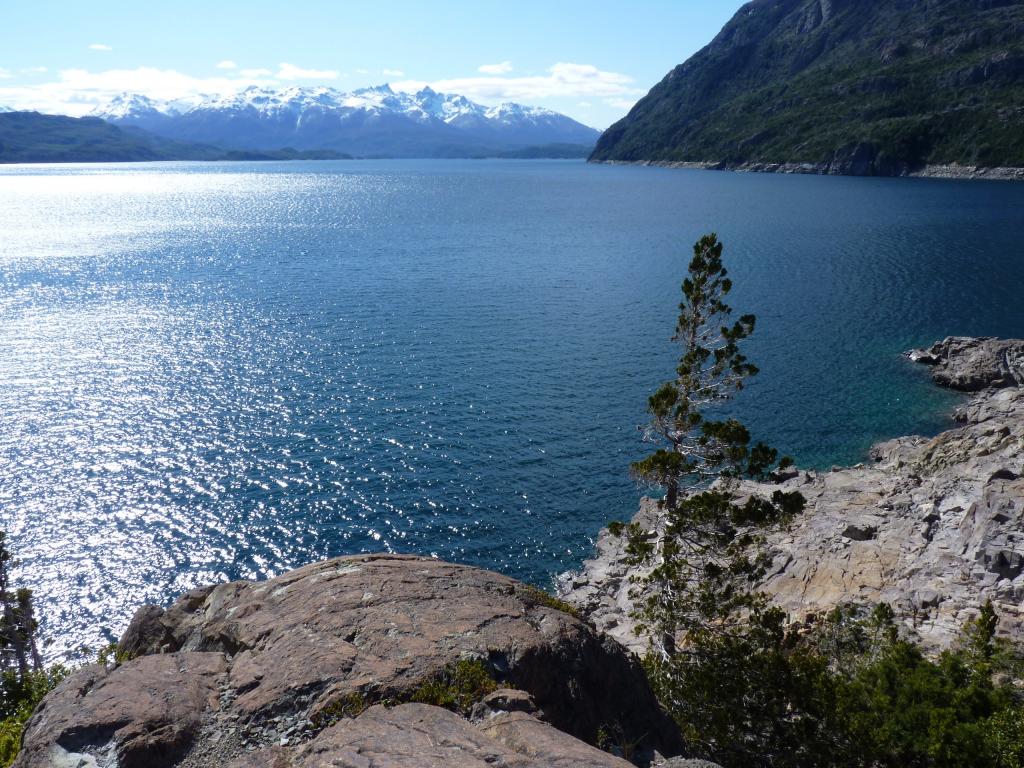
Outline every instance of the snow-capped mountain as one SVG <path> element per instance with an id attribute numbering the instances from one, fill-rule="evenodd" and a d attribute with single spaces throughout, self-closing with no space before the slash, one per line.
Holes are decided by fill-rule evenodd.
<path id="1" fill-rule="evenodd" d="M 213 144 L 240 149 L 332 149 L 353 154 L 403 157 L 468 156 L 552 144 L 593 145 L 599 132 L 555 111 L 509 103 L 488 108 L 459 95 L 438 93 L 427 87 L 414 94 L 393 91 L 388 84 L 346 92 L 326 87 L 293 87 L 277 90 L 253 86 L 230 96 L 208 96 L 170 102 L 159 101 L 140 94 L 124 93 L 90 114 L 116 124 L 141 128 L 168 138 Z"/>
<path id="2" fill-rule="evenodd" d="M 0 105 L 0 113 L 12 112 L 15 111 L 11 108 L 4 105 Z"/>

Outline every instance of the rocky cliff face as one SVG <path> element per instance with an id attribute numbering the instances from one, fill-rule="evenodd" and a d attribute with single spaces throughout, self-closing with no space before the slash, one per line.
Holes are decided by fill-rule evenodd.
<path id="1" fill-rule="evenodd" d="M 933 650 L 950 645 L 962 625 L 990 597 L 1001 617 L 1001 633 L 1017 635 L 1024 629 L 1024 388 L 1024 342 L 951 337 L 926 350 L 911 352 L 911 359 L 930 365 L 936 383 L 975 394 L 953 414 L 958 426 L 933 438 L 903 437 L 874 446 L 869 463 L 829 472 L 799 472 L 780 484 L 744 484 L 742 493 L 771 495 L 774 490 L 799 491 L 807 498 L 807 510 L 792 526 L 769 540 L 775 555 L 774 568 L 763 587 L 793 620 L 802 620 L 846 602 L 890 603 L 908 630 Z M 603 531 L 595 555 L 580 572 L 562 577 L 562 597 L 592 617 L 596 626 L 640 653 L 646 645 L 632 630 L 629 593 L 632 571 L 624 562 L 623 541 Z M 635 519 L 657 536 L 661 519 L 656 501 L 644 500 Z"/>
<path id="2" fill-rule="evenodd" d="M 635 659 L 539 591 L 494 573 L 416 557 L 374 555 L 341 558 L 314 564 L 262 583 L 233 582 L 183 594 L 167 611 L 149 605 L 138 610 L 119 647 L 121 654 L 135 657 L 111 668 L 96 665 L 77 671 L 46 698 L 30 721 L 16 768 L 160 768 L 179 765 L 183 768 L 309 768 L 327 766 L 416 768 L 476 766 L 627 768 L 631 763 L 595 747 L 600 732 L 624 745 L 637 744 L 634 757 L 643 764 L 655 751 L 675 755 L 679 745 L 676 727 L 660 710 Z M 479 699 L 448 710 L 436 705 L 467 662 L 487 674 Z"/>
<path id="3" fill-rule="evenodd" d="M 603 133 L 591 158 L 597 161 L 705 162 L 721 167 L 857 175 L 903 175 L 928 166 L 1024 167 L 1024 3 L 1019 0 L 754 0 L 745 4 L 709 45 L 667 74 L 626 116 Z"/>

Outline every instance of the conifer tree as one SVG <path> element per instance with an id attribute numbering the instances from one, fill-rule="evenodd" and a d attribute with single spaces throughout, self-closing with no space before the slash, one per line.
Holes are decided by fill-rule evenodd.
<path id="1" fill-rule="evenodd" d="M 12 562 L 12 557 L 6 545 L 6 534 L 0 531 L 0 672 L 6 673 L 13 672 L 21 679 L 27 678 L 30 673 L 43 668 L 36 641 L 37 623 L 34 616 L 31 591 L 25 588 L 13 589 L 10 578 L 9 568 Z"/>
<path id="2" fill-rule="evenodd" d="M 756 549 L 756 531 L 802 510 L 803 498 L 797 493 L 777 493 L 770 499 L 751 497 L 739 504 L 734 493 L 741 477 L 766 478 L 774 468 L 790 466 L 790 459 L 777 460 L 777 452 L 760 442 L 752 445 L 749 430 L 736 419 L 710 419 L 709 409 L 718 409 L 744 387 L 745 381 L 759 371 L 742 353 L 739 345 L 754 332 L 756 318 L 749 314 L 732 321 L 732 309 L 725 301 L 733 286 L 722 261 L 723 246 L 714 233 L 697 240 L 681 290 L 683 295 L 673 340 L 681 352 L 674 378 L 663 384 L 647 401 L 651 420 L 644 437 L 662 444 L 651 455 L 631 466 L 632 475 L 643 484 L 664 487 L 662 537 L 653 545 L 635 524 L 626 528 L 632 560 L 651 569 L 637 591 L 636 617 L 649 634 L 653 650 L 665 659 L 674 654 L 676 635 L 715 627 L 720 632 L 757 602 L 750 590 L 767 564 Z"/>

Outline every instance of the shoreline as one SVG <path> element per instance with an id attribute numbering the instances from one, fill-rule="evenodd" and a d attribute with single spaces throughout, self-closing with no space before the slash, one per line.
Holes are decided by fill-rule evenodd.
<path id="1" fill-rule="evenodd" d="M 776 490 L 801 492 L 807 500 L 807 510 L 786 529 L 768 535 L 768 547 L 774 563 L 760 588 L 796 622 L 810 623 L 839 604 L 888 602 L 906 631 L 931 651 L 950 647 L 966 620 L 974 617 L 984 600 L 992 599 L 1000 618 L 1000 635 L 1024 632 L 1024 411 L 1024 340 L 1004 341 L 988 338 L 949 337 L 927 349 L 907 353 L 911 361 L 931 366 L 933 380 L 940 386 L 974 394 L 951 414 L 957 425 L 932 438 L 905 436 L 875 444 L 867 462 L 826 471 L 793 471 L 777 483 L 742 482 L 737 495 L 770 495 Z M 647 644 L 635 634 L 631 613 L 630 580 L 643 572 L 626 563 L 625 540 L 601 529 L 593 554 L 580 569 L 556 577 L 557 595 L 590 617 L 598 627 L 635 652 L 644 653 Z M 654 539 L 661 535 L 661 512 L 655 499 L 643 498 L 633 519 Z"/>
<path id="2" fill-rule="evenodd" d="M 1024 167 L 990 167 L 966 166 L 953 163 L 928 165 L 920 169 L 898 174 L 855 174 L 834 172 L 830 163 L 773 163 L 753 162 L 738 164 L 729 164 L 713 161 L 674 161 L 652 160 L 624 161 L 614 160 L 590 160 L 586 162 L 598 165 L 623 165 L 695 170 L 729 171 L 739 173 L 772 173 L 794 175 L 841 176 L 865 178 L 924 178 L 969 180 L 1024 181 Z"/>

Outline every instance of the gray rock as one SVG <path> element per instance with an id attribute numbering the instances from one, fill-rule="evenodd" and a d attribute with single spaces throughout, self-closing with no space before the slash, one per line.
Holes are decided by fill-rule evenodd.
<path id="1" fill-rule="evenodd" d="M 302 749 L 292 754 L 278 747 L 236 759 L 229 768 L 370 768 L 529 768 L 631 768 L 632 764 L 581 742 L 525 713 L 504 714 L 479 727 L 444 709 L 422 704 L 407 704 L 392 708 L 374 706 L 355 719 L 346 719 L 326 729 Z"/>
<path id="2" fill-rule="evenodd" d="M 933 366 L 932 377 L 938 384 L 959 390 L 974 392 L 990 387 L 1024 387 L 1024 340 L 1001 340 L 990 338 L 960 337 L 948 337 L 925 350 L 913 350 L 907 354 L 912 360 Z"/>
<path id="3" fill-rule="evenodd" d="M 799 491 L 807 498 L 807 510 L 787 529 L 769 537 L 774 566 L 762 588 L 794 619 L 823 614 L 842 602 L 890 603 L 908 632 L 933 651 L 948 647 L 985 600 L 992 599 L 999 614 L 1001 634 L 1020 636 L 1024 622 L 1024 342 L 953 337 L 914 356 L 934 366 L 933 378 L 944 385 L 978 392 L 953 413 L 958 426 L 933 438 L 905 437 L 880 443 L 872 449 L 873 464 L 809 473 L 775 483 L 744 483 L 741 493 L 770 496 L 774 490 Z M 631 621 L 630 579 L 644 572 L 625 568 L 624 541 L 603 531 L 598 538 L 595 555 L 585 563 L 581 572 L 558 579 L 560 596 L 581 609 L 598 627 L 639 654 L 647 648 Z M 660 536 L 661 516 L 656 503 L 646 498 L 633 519 L 654 536 Z"/>

